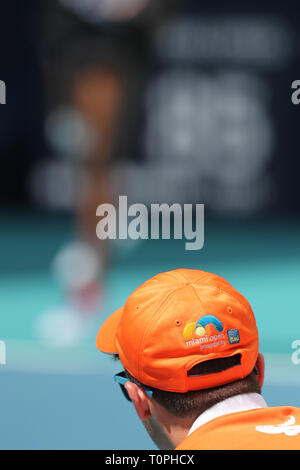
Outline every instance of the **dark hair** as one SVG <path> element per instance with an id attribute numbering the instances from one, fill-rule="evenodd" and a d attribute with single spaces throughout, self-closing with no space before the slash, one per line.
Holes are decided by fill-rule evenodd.
<path id="1" fill-rule="evenodd" d="M 153 391 L 153 399 L 171 413 L 177 417 L 182 418 L 190 417 L 194 419 L 206 410 L 221 401 L 239 394 L 250 393 L 261 393 L 261 389 L 258 383 L 256 376 L 257 373 L 254 369 L 249 375 L 242 379 L 212 388 L 187 392 L 183 393 L 170 392 L 151 387 L 147 387 Z M 197 365 L 189 371 L 189 375 L 201 375 L 218 372 L 225 370 L 238 364 L 239 359 L 237 355 L 232 357 L 210 360 Z M 125 373 L 128 379 L 139 386 L 143 385 L 128 372 L 125 369 Z"/>

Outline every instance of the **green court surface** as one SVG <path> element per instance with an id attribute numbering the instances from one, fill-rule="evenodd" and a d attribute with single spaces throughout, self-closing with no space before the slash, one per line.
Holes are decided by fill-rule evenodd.
<path id="1" fill-rule="evenodd" d="M 269 405 L 300 405 L 300 366 L 291 361 L 293 340 L 300 339 L 300 252 L 299 248 L 300 224 L 291 218 L 277 220 L 235 221 L 206 221 L 204 249 L 197 251 L 184 251 L 184 241 L 121 241 L 112 246 L 112 263 L 106 277 L 104 303 L 87 337 L 72 347 L 64 348 L 53 348 L 40 341 L 35 329 L 36 320 L 41 313 L 49 308 L 62 305 L 64 299 L 61 288 L 52 277 L 50 265 L 56 251 L 73 237 L 72 219 L 68 216 L 18 211 L 2 211 L 0 241 L 0 339 L 6 342 L 7 364 L 0 367 L 1 394 L 0 407 L 0 448 L 40 449 L 45 448 L 151 449 L 155 448 L 138 421 L 132 408 L 123 398 L 112 379 L 113 373 L 118 372 L 122 366 L 99 353 L 95 346 L 95 338 L 98 328 L 109 314 L 123 304 L 130 292 L 148 278 L 159 272 L 181 267 L 202 269 L 222 275 L 248 298 L 255 313 L 260 334 L 260 349 L 266 358 L 266 377 L 264 393 Z"/>

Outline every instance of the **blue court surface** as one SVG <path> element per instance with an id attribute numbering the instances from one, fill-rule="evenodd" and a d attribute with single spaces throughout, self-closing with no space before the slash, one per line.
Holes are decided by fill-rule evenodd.
<path id="1" fill-rule="evenodd" d="M 1 391 L 0 396 L 0 449 L 156 449 L 138 419 L 131 404 L 125 401 L 113 379 L 113 374 L 120 371 L 123 366 L 98 352 L 95 346 L 95 338 L 98 329 L 108 315 L 123 304 L 129 294 L 142 282 L 159 272 L 181 267 L 202 269 L 222 275 L 248 298 L 255 313 L 260 334 L 260 349 L 266 360 L 266 377 L 263 392 L 268 405 L 288 405 L 300 406 L 300 366 L 292 363 L 292 342 L 300 338 L 300 252 L 299 248 L 300 224 L 291 218 L 273 220 L 206 222 L 204 248 L 199 251 L 184 251 L 184 241 L 122 241 L 113 246 L 113 259 L 105 280 L 105 294 L 104 303 L 87 337 L 71 347 L 54 348 L 42 342 L 36 333 L 35 326 L 37 318 L 44 310 L 63 304 L 62 290 L 53 278 L 50 269 L 51 261 L 61 245 L 73 237 L 73 225 L 70 217 L 19 211 L 1 213 L 0 245 L 1 249 L 0 282 L 0 340 L 5 341 L 7 364 L 0 366 Z"/>

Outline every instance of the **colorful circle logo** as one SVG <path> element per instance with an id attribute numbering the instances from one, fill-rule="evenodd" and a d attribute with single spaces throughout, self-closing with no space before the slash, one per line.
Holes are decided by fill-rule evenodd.
<path id="1" fill-rule="evenodd" d="M 206 315 L 202 317 L 196 322 L 191 322 L 186 325 L 183 332 L 183 335 L 185 339 L 190 339 L 194 337 L 195 336 L 203 336 L 207 333 L 205 329 L 207 325 L 211 324 L 215 327 L 218 332 L 220 332 L 223 330 L 223 326 L 221 322 L 216 316 L 212 315 Z"/>

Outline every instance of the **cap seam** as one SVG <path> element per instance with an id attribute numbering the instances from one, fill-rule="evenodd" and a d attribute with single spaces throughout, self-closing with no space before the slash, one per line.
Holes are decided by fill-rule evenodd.
<path id="1" fill-rule="evenodd" d="M 200 277 L 196 279 L 191 281 L 191 280 L 186 277 L 183 273 L 180 273 L 182 278 L 187 282 L 191 284 L 195 283 L 202 279 L 203 278 L 205 278 L 207 273 L 203 272 L 203 273 Z M 177 270 L 177 274 L 179 274 L 178 272 Z M 181 278 L 180 280 L 182 280 Z"/>
<path id="2" fill-rule="evenodd" d="M 196 291 L 195 287 L 193 285 L 189 286 L 192 288 L 195 295 L 197 299 L 200 303 L 202 309 L 203 311 L 203 304 L 197 292 Z"/>
<path id="3" fill-rule="evenodd" d="M 228 295 L 234 299 L 239 301 L 246 309 L 248 313 L 251 313 L 252 308 L 251 307 L 249 301 L 248 304 L 242 299 L 239 299 L 231 293 L 226 290 L 219 288 L 220 292 L 221 292 Z M 242 297 L 243 297 L 242 294 L 238 294 Z"/>
<path id="4" fill-rule="evenodd" d="M 178 287 L 174 288 L 171 292 L 169 292 L 167 296 L 163 298 L 161 302 L 155 310 L 152 315 L 147 328 L 145 330 L 140 342 L 138 350 L 138 351 L 137 372 L 139 376 L 141 376 L 142 364 L 142 355 L 140 354 L 145 337 L 149 330 L 152 324 L 152 321 L 154 317 L 157 313 L 158 311 L 165 303 L 174 292 L 181 288 L 186 286 L 181 286 L 183 287 Z"/>
<path id="5" fill-rule="evenodd" d="M 243 299 L 240 299 L 232 293 L 220 287 L 214 286 L 204 286 L 207 288 L 217 290 L 222 293 L 226 294 L 237 301 L 241 303 L 248 312 L 250 314 L 252 309 L 250 304 L 247 300 L 246 303 Z M 243 297 L 242 294 L 237 293 L 241 296 L 242 298 Z M 195 282 L 191 283 L 194 284 L 194 283 Z"/>

